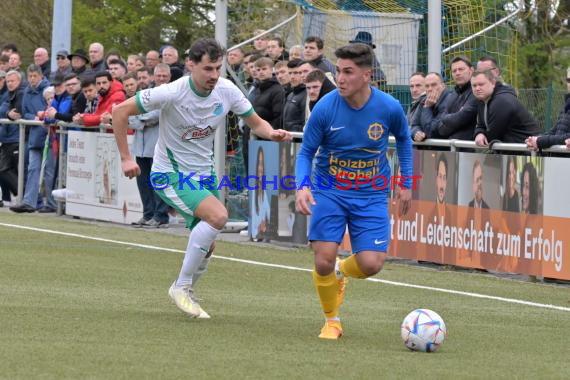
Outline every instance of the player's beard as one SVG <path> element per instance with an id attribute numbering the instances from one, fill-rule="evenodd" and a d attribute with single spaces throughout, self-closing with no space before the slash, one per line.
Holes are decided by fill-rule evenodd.
<path id="1" fill-rule="evenodd" d="M 209 90 L 213 90 L 217 82 L 217 78 L 216 80 L 207 80 L 205 83 L 205 88 Z"/>

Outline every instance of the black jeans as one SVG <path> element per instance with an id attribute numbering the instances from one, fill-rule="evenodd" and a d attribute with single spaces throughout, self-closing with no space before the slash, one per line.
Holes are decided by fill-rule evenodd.
<path id="1" fill-rule="evenodd" d="M 17 195 L 18 187 L 18 151 L 19 143 L 3 143 L 0 147 L 0 186 L 2 186 L 2 196 L 3 200 L 10 201 L 10 192 Z"/>
<path id="2" fill-rule="evenodd" d="M 141 174 L 137 177 L 137 185 L 143 206 L 143 217 L 147 220 L 154 219 L 161 223 L 169 223 L 168 206 L 159 196 L 149 184 L 149 178 L 153 162 L 153 158 L 147 157 L 136 157 L 136 161 L 141 170 Z"/>

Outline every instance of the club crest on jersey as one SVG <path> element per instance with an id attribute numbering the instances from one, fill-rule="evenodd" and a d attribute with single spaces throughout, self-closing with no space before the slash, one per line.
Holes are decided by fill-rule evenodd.
<path id="1" fill-rule="evenodd" d="M 214 129 L 210 126 L 209 126 L 205 128 L 200 128 L 196 126 L 192 126 L 183 134 L 181 138 L 188 141 L 191 140 L 198 140 L 206 138 L 211 135 L 214 131 Z"/>
<path id="2" fill-rule="evenodd" d="M 215 103 L 214 106 L 213 114 L 216 116 L 218 116 L 222 114 L 223 112 L 223 104 L 221 103 Z"/>
<path id="3" fill-rule="evenodd" d="M 374 123 L 369 126 L 368 133 L 368 135 L 370 139 L 375 141 L 379 140 L 382 136 L 384 132 L 384 129 L 381 123 Z"/>
<path id="4" fill-rule="evenodd" d="M 140 98 L 143 105 L 148 105 L 150 102 L 150 92 L 148 89 L 142 92 Z"/>

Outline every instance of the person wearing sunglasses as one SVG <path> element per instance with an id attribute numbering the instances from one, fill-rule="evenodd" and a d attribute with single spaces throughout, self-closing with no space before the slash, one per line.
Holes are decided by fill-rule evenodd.
<path id="1" fill-rule="evenodd" d="M 72 72 L 71 63 L 68 57 L 69 54 L 67 50 L 63 49 L 57 51 L 56 56 L 57 69 L 50 74 L 49 78 L 52 83 L 56 77 L 61 77 L 63 78 Z"/>

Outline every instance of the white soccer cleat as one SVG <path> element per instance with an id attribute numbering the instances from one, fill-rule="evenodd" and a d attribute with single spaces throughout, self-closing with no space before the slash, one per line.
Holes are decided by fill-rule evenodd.
<path id="1" fill-rule="evenodd" d="M 203 319 L 209 319 L 211 318 L 209 314 L 206 312 L 200 307 L 200 313 L 198 317 L 196 318 Z"/>
<path id="2" fill-rule="evenodd" d="M 193 290 L 190 285 L 182 286 L 176 286 L 176 280 L 169 289 L 169 295 L 179 309 L 193 318 L 211 318 L 208 314 L 202 310 L 199 304 L 194 300 L 193 295 Z"/>

